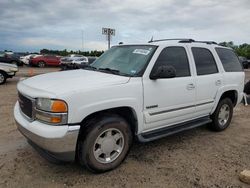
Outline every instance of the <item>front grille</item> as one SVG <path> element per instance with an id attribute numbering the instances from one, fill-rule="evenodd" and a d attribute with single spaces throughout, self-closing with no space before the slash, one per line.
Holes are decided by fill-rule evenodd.
<path id="1" fill-rule="evenodd" d="M 27 116 L 28 118 L 32 119 L 33 115 L 32 112 L 33 104 L 32 100 L 25 96 L 20 93 L 18 93 L 19 100 L 18 98 L 20 108 L 23 114 Z"/>

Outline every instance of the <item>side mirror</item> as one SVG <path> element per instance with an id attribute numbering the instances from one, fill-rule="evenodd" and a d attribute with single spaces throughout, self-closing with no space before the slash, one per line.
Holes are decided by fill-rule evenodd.
<path id="1" fill-rule="evenodd" d="M 154 71 L 154 68 L 150 75 L 150 79 L 154 80 L 158 79 L 167 78 L 172 78 L 176 77 L 176 71 L 174 67 L 173 66 L 169 66 L 163 65 L 164 66 L 160 66 L 155 69 Z"/>

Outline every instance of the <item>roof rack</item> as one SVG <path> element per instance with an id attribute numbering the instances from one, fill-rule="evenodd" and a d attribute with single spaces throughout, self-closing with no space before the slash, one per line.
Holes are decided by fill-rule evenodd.
<path id="1" fill-rule="evenodd" d="M 180 44 L 181 43 L 199 43 L 212 44 L 216 44 L 217 46 L 217 43 L 213 41 L 196 41 L 193 39 L 181 38 L 177 38 L 175 39 L 165 39 L 153 40 L 151 39 L 148 43 L 156 42 L 167 41 L 178 40 Z"/>
<path id="2" fill-rule="evenodd" d="M 213 41 L 194 41 L 196 42 L 210 44 L 219 44 Z"/>
<path id="3" fill-rule="evenodd" d="M 187 38 L 174 38 L 172 39 L 163 39 L 155 40 L 151 39 L 151 40 L 147 42 L 150 43 L 155 42 L 168 41 L 178 40 L 179 41 L 188 41 L 186 42 L 190 41 L 188 42 L 194 41 L 195 41 L 195 40 Z"/>
<path id="4" fill-rule="evenodd" d="M 197 41 L 193 40 L 195 41 L 191 41 L 181 40 L 183 41 L 179 41 L 179 43 L 190 43 L 194 42 L 195 43 L 199 43 L 212 44 L 216 44 L 217 46 L 217 43 L 213 41 Z"/>

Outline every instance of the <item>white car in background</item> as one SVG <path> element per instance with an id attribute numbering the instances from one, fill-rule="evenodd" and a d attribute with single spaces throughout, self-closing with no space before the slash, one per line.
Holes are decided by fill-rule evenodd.
<path id="1" fill-rule="evenodd" d="M 15 76 L 16 72 L 18 72 L 18 68 L 17 65 L 6 63 L 1 63 L 0 61 L 0 85 L 4 84 L 5 83 L 7 78 L 11 78 Z"/>
<path id="2" fill-rule="evenodd" d="M 63 58 L 61 58 L 61 67 L 63 70 L 70 69 L 74 69 L 79 68 L 82 66 L 80 65 L 85 65 L 89 64 L 89 62 L 88 57 L 82 56 L 78 55 L 80 56 L 70 56 Z"/>
<path id="3" fill-rule="evenodd" d="M 22 61 L 25 65 L 29 65 L 29 63 L 30 59 L 36 57 L 40 55 L 37 54 L 28 54 L 30 55 L 22 56 L 20 57 L 20 61 Z"/>
<path id="4" fill-rule="evenodd" d="M 79 57 L 81 58 L 77 58 L 72 61 L 72 64 L 77 65 L 75 66 L 83 64 L 88 64 L 88 58 L 86 57 Z"/>
<path id="5" fill-rule="evenodd" d="M 94 62 L 97 58 L 98 57 L 81 57 L 83 58 L 76 59 L 72 61 L 72 64 L 76 66 L 74 67 L 81 68 L 81 66 L 89 65 L 90 64 Z"/>

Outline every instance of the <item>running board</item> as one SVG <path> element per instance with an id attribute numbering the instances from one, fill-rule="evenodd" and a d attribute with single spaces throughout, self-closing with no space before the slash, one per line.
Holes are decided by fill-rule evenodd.
<path id="1" fill-rule="evenodd" d="M 137 135 L 139 141 L 142 142 L 146 142 L 158 139 L 164 137 L 180 132 L 194 128 L 204 125 L 208 123 L 211 123 L 212 121 L 209 117 L 205 117 L 197 119 L 182 123 L 170 126 L 147 132 Z"/>

